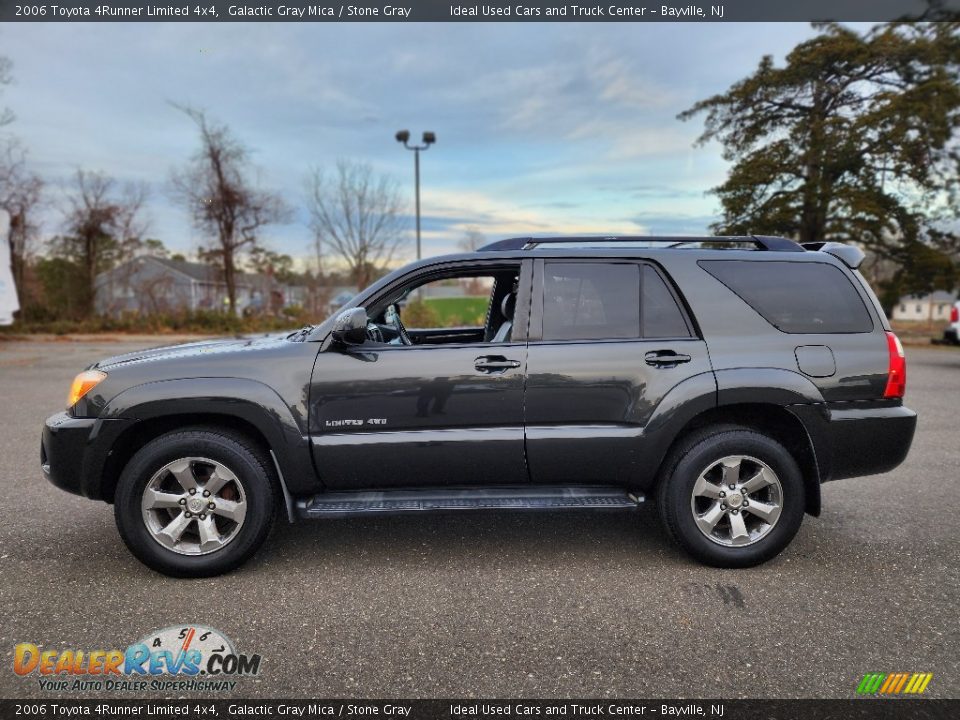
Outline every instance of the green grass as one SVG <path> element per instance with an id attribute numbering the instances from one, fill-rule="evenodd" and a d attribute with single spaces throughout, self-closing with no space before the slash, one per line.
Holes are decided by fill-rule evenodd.
<path id="1" fill-rule="evenodd" d="M 440 327 L 452 327 L 461 325 L 472 326 L 481 326 L 485 319 L 489 298 L 485 296 L 463 296 L 461 297 L 437 298 L 425 298 L 426 305 L 438 316 Z"/>

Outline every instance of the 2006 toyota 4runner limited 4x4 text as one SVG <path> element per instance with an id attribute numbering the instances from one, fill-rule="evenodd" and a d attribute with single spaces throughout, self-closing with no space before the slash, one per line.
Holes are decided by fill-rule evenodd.
<path id="1" fill-rule="evenodd" d="M 418 261 L 379 280 L 324 323 L 289 334 L 198 342 L 122 355 L 94 364 L 75 378 L 66 411 L 46 420 L 40 459 L 45 476 L 62 489 L 113 504 L 120 535 L 133 553 L 151 568 L 175 576 L 206 576 L 229 571 L 250 557 L 265 539 L 277 514 L 295 520 L 443 510 L 632 510 L 653 497 L 668 533 L 699 561 L 722 567 L 750 567 L 783 551 L 807 514 L 819 515 L 822 482 L 891 470 L 904 460 L 912 441 L 917 415 L 902 404 L 906 377 L 903 349 L 858 268 L 864 256 L 856 247 L 832 243 L 800 245 L 781 237 L 716 238 L 516 238 L 490 244 L 479 251 Z M 406 303 L 452 288 L 487 297 L 485 317 L 457 328 L 406 327 L 402 319 Z"/>

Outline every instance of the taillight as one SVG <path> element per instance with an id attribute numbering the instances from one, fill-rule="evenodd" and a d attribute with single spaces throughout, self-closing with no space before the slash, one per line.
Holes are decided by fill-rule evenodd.
<path id="1" fill-rule="evenodd" d="M 960 309 L 956 304 L 951 308 L 950 321 L 951 323 L 955 323 L 960 322 Z"/>
<path id="2" fill-rule="evenodd" d="M 889 356 L 888 375 L 888 381 L 884 393 L 884 398 L 902 398 L 905 392 L 906 382 L 906 366 L 904 350 L 900 341 L 896 334 L 892 332 L 886 332 Z"/>

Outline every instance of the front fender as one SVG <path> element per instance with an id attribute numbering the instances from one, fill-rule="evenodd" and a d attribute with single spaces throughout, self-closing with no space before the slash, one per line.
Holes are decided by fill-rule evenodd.
<path id="1" fill-rule="evenodd" d="M 151 382 L 132 387 L 118 394 L 107 403 L 99 417 L 104 420 L 119 418 L 141 422 L 170 417 L 183 417 L 185 423 L 190 423 L 190 416 L 222 415 L 240 419 L 252 426 L 263 436 L 275 456 L 287 488 L 294 496 L 317 491 L 317 480 L 313 470 L 305 419 L 297 415 L 274 389 L 259 381 L 242 378 L 192 378 Z"/>

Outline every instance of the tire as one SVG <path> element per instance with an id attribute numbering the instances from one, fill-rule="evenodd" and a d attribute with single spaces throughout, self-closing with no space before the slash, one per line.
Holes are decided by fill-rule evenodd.
<path id="1" fill-rule="evenodd" d="M 192 428 L 166 434 L 149 442 L 134 455 L 124 469 L 118 482 L 114 509 L 117 526 L 124 543 L 141 562 L 160 573 L 176 577 L 207 577 L 225 573 L 241 565 L 255 553 L 270 532 L 279 500 L 277 488 L 269 461 L 263 452 L 243 436 L 215 428 Z"/>
<path id="2" fill-rule="evenodd" d="M 724 425 L 699 430 L 684 439 L 664 463 L 658 487 L 657 502 L 660 517 L 669 535 L 694 558 L 708 565 L 724 568 L 740 568 L 758 565 L 778 555 L 791 541 L 799 529 L 805 510 L 805 494 L 801 473 L 792 455 L 778 442 L 758 432 L 740 426 Z"/>

